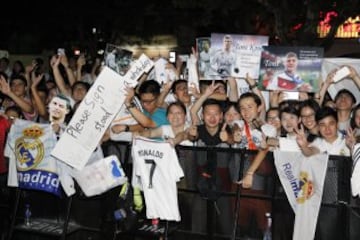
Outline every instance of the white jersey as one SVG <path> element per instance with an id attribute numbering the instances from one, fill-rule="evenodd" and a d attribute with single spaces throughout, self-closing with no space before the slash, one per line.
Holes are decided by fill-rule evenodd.
<path id="1" fill-rule="evenodd" d="M 325 152 L 331 155 L 350 156 L 350 150 L 346 145 L 345 140 L 339 132 L 338 135 L 337 139 L 332 143 L 327 142 L 327 141 L 322 138 L 317 138 L 309 145 L 312 146 L 317 147 L 320 151 L 321 153 Z"/>
<path id="2" fill-rule="evenodd" d="M 158 218 L 171 221 L 180 221 L 180 216 L 177 195 L 177 186 L 176 184 L 184 175 L 183 171 L 180 165 L 174 148 L 169 143 L 157 141 L 141 137 L 138 137 L 133 140 L 132 151 L 133 166 L 132 181 L 132 185 L 135 187 L 139 187 L 144 193 L 146 208 L 146 214 L 148 219 Z"/>

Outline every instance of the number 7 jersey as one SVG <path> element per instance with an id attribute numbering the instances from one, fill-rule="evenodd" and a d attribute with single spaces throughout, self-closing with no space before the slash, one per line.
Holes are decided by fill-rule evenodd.
<path id="1" fill-rule="evenodd" d="M 132 150 L 133 167 L 132 178 L 132 185 L 139 188 L 143 191 L 146 205 L 146 215 L 148 219 L 157 218 L 170 221 L 180 221 L 180 216 L 178 204 L 177 187 L 176 183 L 185 175 L 179 163 L 177 155 L 175 150 L 169 143 L 157 141 L 141 137 L 137 137 L 133 139 Z"/>

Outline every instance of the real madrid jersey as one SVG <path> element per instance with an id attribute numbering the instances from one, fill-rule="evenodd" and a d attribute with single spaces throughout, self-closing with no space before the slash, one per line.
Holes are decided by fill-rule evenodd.
<path id="1" fill-rule="evenodd" d="M 138 187 L 143 191 L 146 205 L 146 212 L 147 218 L 159 218 L 163 220 L 176 221 L 180 221 L 180 215 L 178 206 L 177 191 L 177 187 L 176 182 L 180 180 L 184 175 L 182 168 L 181 168 L 174 148 L 169 143 L 156 141 L 141 137 L 137 137 L 133 141 L 132 149 L 133 169 L 132 183 L 134 187 Z"/>

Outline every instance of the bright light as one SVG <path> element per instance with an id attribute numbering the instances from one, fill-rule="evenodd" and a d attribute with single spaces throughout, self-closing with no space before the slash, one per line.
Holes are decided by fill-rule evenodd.
<path id="1" fill-rule="evenodd" d="M 357 18 L 349 18 L 342 24 L 338 27 L 335 37 L 338 38 L 359 38 L 360 36 L 360 16 L 355 17 Z M 331 19 L 338 16 L 338 15 L 335 11 L 331 11 L 326 13 L 324 20 L 320 21 L 317 30 L 318 33 L 320 38 L 326 37 L 326 36 L 329 32 L 331 27 L 330 23 Z"/>

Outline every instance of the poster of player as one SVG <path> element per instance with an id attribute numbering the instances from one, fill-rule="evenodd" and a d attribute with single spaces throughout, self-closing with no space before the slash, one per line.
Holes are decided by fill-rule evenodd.
<path id="1" fill-rule="evenodd" d="M 230 76 L 238 78 L 245 78 L 247 73 L 253 78 L 257 79 L 259 74 L 259 70 L 260 58 L 263 46 L 268 46 L 268 36 L 260 36 L 250 35 L 234 34 L 212 33 L 211 38 L 210 60 L 211 74 L 215 79 L 223 79 Z"/>
<path id="2" fill-rule="evenodd" d="M 315 47 L 292 47 L 270 46 L 264 46 L 261 55 L 259 83 L 259 88 L 262 90 L 279 90 L 299 92 L 299 91 L 308 92 L 316 92 L 319 90 L 321 82 L 321 69 L 323 58 L 323 48 Z"/>
<path id="3" fill-rule="evenodd" d="M 128 50 L 122 48 L 116 45 L 112 44 L 107 44 L 104 56 L 104 64 L 122 76 L 124 76 L 129 68 L 132 60 L 132 52 Z"/>
<path id="4" fill-rule="evenodd" d="M 196 38 L 196 49 L 198 56 L 198 61 L 199 79 L 202 80 L 211 79 L 210 72 L 210 54 L 211 42 L 210 37 L 198 37 L 200 38 Z"/>

